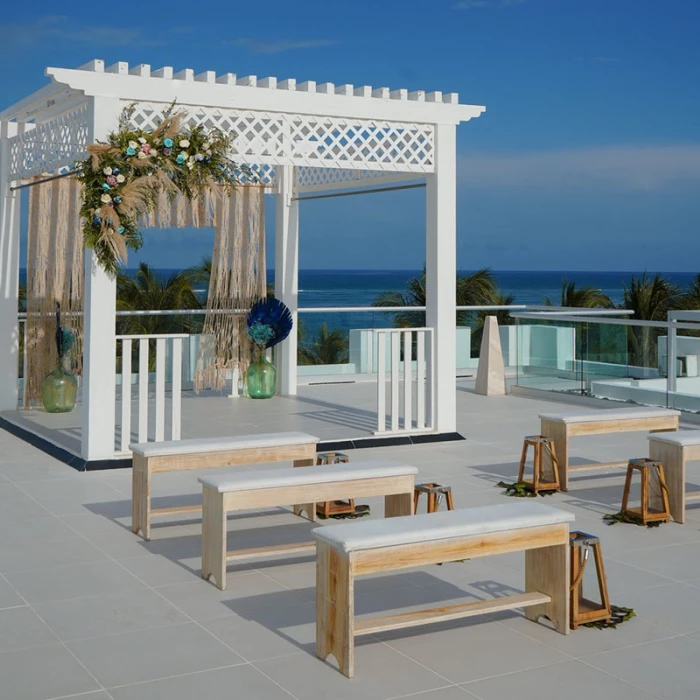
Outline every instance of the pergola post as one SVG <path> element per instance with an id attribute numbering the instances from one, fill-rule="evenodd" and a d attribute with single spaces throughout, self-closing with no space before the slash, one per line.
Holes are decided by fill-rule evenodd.
<path id="1" fill-rule="evenodd" d="M 100 266 L 92 249 L 85 249 L 84 318 L 81 455 L 86 460 L 110 459 L 114 457 L 115 445 L 116 319 L 116 278 Z M 117 97 L 92 97 L 89 102 L 88 125 L 88 143 L 103 140 L 118 127 L 120 103 Z M 122 428 L 129 431 L 130 425 Z"/>
<path id="2" fill-rule="evenodd" d="M 17 124 L 2 123 L 0 128 L 0 291 L 0 410 L 16 410 L 18 406 L 18 362 L 19 340 L 18 303 L 20 228 L 19 230 L 20 208 L 20 198 L 18 192 L 10 190 L 11 183 L 8 176 L 9 170 L 9 144 L 7 139 L 16 134 Z"/>
<path id="3" fill-rule="evenodd" d="M 291 396 L 297 395 L 298 302 L 299 219 L 299 202 L 292 199 L 295 174 L 295 167 L 286 165 L 275 170 L 278 180 L 278 193 L 276 197 L 275 222 L 275 297 L 284 303 L 291 311 L 294 321 L 293 327 L 287 339 L 278 346 L 277 353 L 278 387 L 280 395 Z"/>
<path id="4" fill-rule="evenodd" d="M 439 432 L 454 432 L 456 428 L 456 312 L 455 308 L 456 296 L 456 127 L 452 124 L 435 124 L 434 173 L 427 175 L 426 208 L 426 325 L 434 329 L 432 386 L 434 393 L 434 413 L 432 417 L 434 429 Z"/>

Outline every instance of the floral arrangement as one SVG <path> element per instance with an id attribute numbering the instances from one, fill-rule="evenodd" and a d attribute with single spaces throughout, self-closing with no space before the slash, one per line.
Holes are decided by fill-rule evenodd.
<path id="1" fill-rule="evenodd" d="M 126 262 L 127 248 L 138 249 L 142 244 L 142 237 L 137 225 L 139 216 L 154 209 L 159 191 L 164 191 L 173 198 L 180 193 L 191 200 L 214 185 L 230 187 L 240 183 L 243 177 L 249 182 L 259 182 L 256 174 L 247 166 L 233 163 L 228 156 L 232 138 L 218 130 L 205 131 L 201 126 L 183 127 L 183 113 L 172 114 L 172 107 L 165 113 L 163 121 L 151 132 L 129 128 L 129 123 L 134 110 L 133 105 L 122 112 L 118 130 L 109 135 L 105 143 L 99 142 L 88 146 L 89 158 L 75 165 L 83 188 L 83 202 L 80 213 L 84 221 L 85 246 L 95 249 L 100 264 L 109 271 L 116 272 L 118 264 Z"/>
<path id="2" fill-rule="evenodd" d="M 56 301 L 56 325 L 55 340 L 58 357 L 60 361 L 66 356 L 75 344 L 75 335 L 71 329 L 61 326 L 61 317 L 60 304 Z"/>
<path id="3" fill-rule="evenodd" d="M 247 331 L 251 341 L 261 350 L 272 347 L 286 338 L 289 334 L 293 325 L 293 318 L 291 312 L 285 304 L 274 298 L 260 300 L 253 305 L 247 316 Z"/>

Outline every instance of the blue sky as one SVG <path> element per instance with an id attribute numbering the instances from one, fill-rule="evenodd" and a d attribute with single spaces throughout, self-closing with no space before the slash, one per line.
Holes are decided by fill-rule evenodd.
<path id="1" fill-rule="evenodd" d="M 697 0 L 357 0 L 353 2 L 268 0 L 262 3 L 126 3 L 103 5 L 81 1 L 59 5 L 39 0 L 28 5 L 12 4 L 4 10 L 0 36 L 3 103 L 10 104 L 43 85 L 46 65 L 76 67 L 93 58 L 183 68 L 326 82 L 460 92 L 460 102 L 485 104 L 486 114 L 459 127 L 458 264 L 465 270 L 487 265 L 495 269 L 700 270 L 700 44 L 697 40 L 700 6 Z M 301 267 L 306 268 L 418 268 L 424 260 L 424 193 L 419 190 L 303 203 L 301 214 Z M 146 247 L 129 262 L 145 259 L 164 267 L 185 265 L 211 252 L 211 232 L 148 232 Z"/>

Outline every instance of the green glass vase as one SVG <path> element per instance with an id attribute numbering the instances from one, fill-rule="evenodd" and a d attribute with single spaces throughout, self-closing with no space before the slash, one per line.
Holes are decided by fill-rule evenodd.
<path id="1" fill-rule="evenodd" d="M 71 412 L 76 405 L 77 389 L 78 384 L 76 376 L 64 369 L 60 361 L 55 369 L 45 377 L 42 383 L 42 397 L 44 409 L 48 412 L 55 413 Z"/>
<path id="2" fill-rule="evenodd" d="M 276 394 L 276 367 L 261 353 L 257 360 L 249 366 L 246 375 L 246 385 L 249 398 L 260 399 L 270 398 Z"/>

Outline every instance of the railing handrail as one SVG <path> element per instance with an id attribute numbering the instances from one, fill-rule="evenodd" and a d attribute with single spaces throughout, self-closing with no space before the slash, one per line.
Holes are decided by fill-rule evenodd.
<path id="1" fill-rule="evenodd" d="M 607 318 L 599 316 L 585 316 L 582 314 L 569 314 L 561 312 L 556 312 L 545 314 L 533 312 L 522 312 L 511 315 L 515 319 L 541 320 L 551 318 L 558 321 L 564 321 L 574 323 L 594 323 L 610 325 L 649 327 L 659 328 L 691 330 L 697 331 L 699 327 L 697 323 L 683 323 L 671 321 L 652 321 L 633 319 Z"/>
<path id="2" fill-rule="evenodd" d="M 132 335 L 117 335 L 115 339 L 118 340 L 133 340 L 156 339 L 171 339 L 180 338 L 182 339 L 189 338 L 189 334 L 134 334 Z"/>

